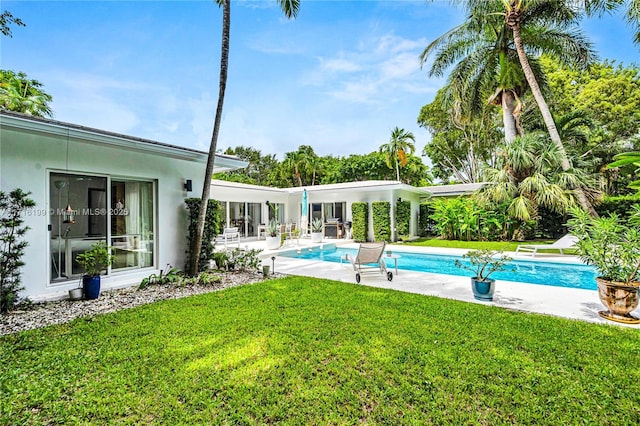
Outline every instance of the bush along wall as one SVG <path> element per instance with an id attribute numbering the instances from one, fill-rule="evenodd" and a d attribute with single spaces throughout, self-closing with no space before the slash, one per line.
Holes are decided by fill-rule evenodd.
<path id="1" fill-rule="evenodd" d="M 391 238 L 390 208 L 390 203 L 386 201 L 378 201 L 372 203 L 372 211 L 374 234 L 374 241 L 385 241 L 390 242 Z"/>
<path id="2" fill-rule="evenodd" d="M 395 215 L 396 227 L 398 238 L 407 237 L 410 235 L 411 204 L 409 201 L 401 201 L 396 203 L 396 211 Z"/>
<path id="3" fill-rule="evenodd" d="M 24 224 L 25 210 L 35 206 L 35 202 L 29 198 L 30 192 L 26 193 L 19 188 L 7 193 L 0 191 L 0 312 L 7 312 L 23 301 L 28 302 L 27 298 L 23 300 L 17 295 L 25 288 L 21 285 L 21 267 L 25 265 L 23 258 L 25 249 L 28 244 L 24 239 L 29 227 Z"/>
<path id="4" fill-rule="evenodd" d="M 352 231 L 353 239 L 358 242 L 364 242 L 367 240 L 368 220 L 368 203 L 364 202 L 354 202 L 351 207 L 352 219 Z"/>
<path id="5" fill-rule="evenodd" d="M 203 239 L 198 266 L 198 272 L 206 270 L 208 266 L 209 261 L 212 257 L 214 250 L 214 245 L 210 244 L 221 231 L 220 210 L 220 203 L 215 200 L 209 200 L 205 220 Z M 190 259 L 195 233 L 199 211 L 199 207 L 200 199 L 196 198 L 185 199 L 188 212 L 188 232 L 187 236 L 188 242 L 187 259 L 187 263 L 185 267 L 185 271 L 190 274 L 188 263 L 188 259 Z"/>

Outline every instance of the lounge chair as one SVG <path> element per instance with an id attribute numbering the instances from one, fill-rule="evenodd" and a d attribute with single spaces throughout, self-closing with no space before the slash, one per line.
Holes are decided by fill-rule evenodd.
<path id="1" fill-rule="evenodd" d="M 229 244 L 237 244 L 240 248 L 240 234 L 237 227 L 232 227 L 230 228 L 224 228 L 223 233 L 218 235 L 215 240 L 216 243 L 224 243 L 226 249 Z"/>
<path id="2" fill-rule="evenodd" d="M 362 274 L 372 273 L 376 274 L 379 273 L 386 276 L 389 281 L 393 280 L 393 275 L 391 271 L 387 271 L 386 264 L 382 257 L 386 243 L 384 242 L 375 242 L 373 243 L 361 243 L 357 255 L 354 257 L 348 254 L 347 253 L 347 258 L 351 263 L 356 274 L 356 282 L 360 283 Z"/>
<path id="3" fill-rule="evenodd" d="M 573 248 L 578 240 L 578 238 L 572 235 L 567 234 L 553 243 L 551 244 L 527 245 L 519 245 L 516 250 L 516 254 L 520 252 L 531 252 L 534 258 L 538 250 L 543 249 L 545 250 L 550 249 L 555 249 L 559 250 L 561 254 L 564 254 L 563 251 L 565 249 Z"/>

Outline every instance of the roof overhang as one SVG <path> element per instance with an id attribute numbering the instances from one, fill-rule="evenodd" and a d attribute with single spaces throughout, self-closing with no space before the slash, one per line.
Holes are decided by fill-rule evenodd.
<path id="1" fill-rule="evenodd" d="M 464 195 L 468 195 L 484 187 L 488 183 L 482 182 L 478 183 L 471 183 L 461 184 L 443 185 L 423 187 L 423 189 L 427 190 L 434 197 L 452 197 Z"/>
<path id="2" fill-rule="evenodd" d="M 221 180 L 217 179 L 213 179 L 210 184 L 213 186 L 227 188 L 242 190 L 257 190 L 263 192 L 269 192 L 274 193 L 287 194 L 290 188 L 281 188 L 271 187 L 249 184 L 230 181 Z"/>
<path id="3" fill-rule="evenodd" d="M 423 187 L 414 187 L 410 185 L 395 181 L 362 181 L 320 185 L 307 186 L 303 187 L 278 188 L 248 184 L 221 180 L 213 180 L 212 185 L 216 186 L 250 190 L 257 190 L 285 194 L 300 194 L 306 189 L 308 193 L 316 193 L 342 191 L 349 191 L 368 192 L 394 190 L 401 190 L 419 194 L 422 196 L 427 196 L 431 193 Z"/>
<path id="4" fill-rule="evenodd" d="M 193 149 L 126 135 L 48 119 L 40 118 L 8 111 L 0 111 L 0 128 L 15 129 L 35 133 L 59 136 L 88 143 L 111 146 L 124 150 L 142 152 L 202 163 L 206 163 L 209 153 Z M 246 167 L 248 163 L 233 156 L 216 154 L 214 173 L 223 172 Z"/>

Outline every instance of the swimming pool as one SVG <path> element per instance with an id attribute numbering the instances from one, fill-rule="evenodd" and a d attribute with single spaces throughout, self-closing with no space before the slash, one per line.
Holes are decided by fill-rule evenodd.
<path id="1" fill-rule="evenodd" d="M 493 273 L 491 277 L 500 280 L 564 287 L 597 290 L 596 278 L 596 271 L 594 267 L 585 265 L 550 262 L 535 260 L 514 260 L 507 265 L 508 270 Z M 399 255 L 398 262 L 398 269 L 462 276 L 472 276 L 472 272 L 455 267 L 454 263 L 456 259 L 468 264 L 461 256 L 402 252 L 393 252 Z M 346 254 L 357 255 L 357 249 L 338 248 L 330 247 L 322 250 L 317 247 L 310 251 L 306 249 L 282 253 L 281 256 L 303 259 L 319 260 L 333 262 L 339 262 Z M 388 267 L 393 267 L 394 263 L 390 259 L 387 263 Z"/>

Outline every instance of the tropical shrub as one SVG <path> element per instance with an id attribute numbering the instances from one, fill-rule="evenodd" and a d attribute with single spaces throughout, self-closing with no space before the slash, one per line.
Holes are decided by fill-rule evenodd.
<path id="1" fill-rule="evenodd" d="M 0 312 L 6 312 L 22 301 L 18 294 L 25 288 L 21 286 L 21 267 L 26 264 L 21 260 L 28 243 L 23 239 L 29 227 L 24 225 L 24 219 L 23 212 L 27 209 L 35 206 L 35 202 L 28 197 L 31 193 L 25 193 L 19 188 L 7 193 L 0 191 Z"/>
<path id="2" fill-rule="evenodd" d="M 594 199 L 598 194 L 593 176 L 586 173 L 580 158 L 573 158 L 574 167 L 569 171 L 562 171 L 562 155 L 554 145 L 549 143 L 545 134 L 532 133 L 521 137 L 516 137 L 514 141 L 500 148 L 495 167 L 484 167 L 484 181 L 491 183 L 473 196 L 480 200 L 497 204 L 508 203 L 506 214 L 511 218 L 519 221 L 523 225 L 540 218 L 540 208 L 544 207 L 550 211 L 565 214 L 568 208 L 577 205 L 577 193 L 582 192 Z M 523 232 L 515 238 L 524 238 Z"/>
<path id="3" fill-rule="evenodd" d="M 203 236 L 203 242 L 199 256 L 198 271 L 202 271 L 206 269 L 214 251 L 214 244 L 215 238 L 221 231 L 222 224 L 220 218 L 220 203 L 215 200 L 209 200 L 205 220 Z M 188 231 L 187 235 L 188 245 L 187 255 L 186 259 L 190 259 L 198 219 L 200 199 L 196 198 L 185 199 L 188 212 Z M 185 268 L 188 275 L 195 275 L 190 273 L 188 263 Z"/>
<path id="4" fill-rule="evenodd" d="M 111 252 L 113 248 L 107 245 L 104 241 L 100 241 L 100 242 L 93 244 L 91 248 L 76 256 L 76 260 L 77 262 L 85 272 L 85 276 L 89 276 L 94 277 L 100 275 L 100 273 L 111 265 L 113 261 L 113 256 Z"/>
<path id="5" fill-rule="evenodd" d="M 354 240 L 358 242 L 362 242 L 367 241 L 368 219 L 368 203 L 364 202 L 354 202 L 351 207 L 352 213 L 352 235 Z"/>
<path id="6" fill-rule="evenodd" d="M 278 221 L 277 223 L 276 219 L 272 219 L 268 222 L 267 229 L 267 234 L 271 237 L 276 237 L 278 236 L 279 228 Z"/>
<path id="7" fill-rule="evenodd" d="M 458 268 L 464 269 L 472 272 L 473 274 L 472 278 L 476 279 L 479 281 L 488 281 L 493 273 L 506 269 L 506 265 L 512 260 L 512 258 L 503 254 L 503 252 L 484 249 L 480 250 L 473 250 L 468 252 L 462 256 L 463 261 L 455 260 L 454 264 Z"/>
<path id="8" fill-rule="evenodd" d="M 640 176 L 640 152 L 627 152 L 621 153 L 613 157 L 615 161 L 607 166 L 607 168 L 622 167 L 620 166 L 631 165 L 638 167 L 635 171 L 636 175 Z M 630 183 L 629 186 L 631 188 L 640 191 L 640 180 L 637 180 Z"/>
<path id="9" fill-rule="evenodd" d="M 182 287 L 198 285 L 203 286 L 209 286 L 220 283 L 223 279 L 217 274 L 213 273 L 210 271 L 204 271 L 193 277 L 187 277 L 179 270 L 168 265 L 165 270 L 161 270 L 159 274 L 152 274 L 148 277 L 143 279 L 138 288 L 140 290 L 152 285 L 174 285 Z"/>
<path id="10" fill-rule="evenodd" d="M 638 282 L 640 269 L 640 208 L 636 207 L 629 215 L 630 220 L 621 220 L 614 212 L 605 217 L 592 217 L 586 212 L 577 208 L 570 209 L 572 217 L 568 223 L 573 234 L 580 239 L 576 244 L 581 260 L 588 264 L 592 264 L 597 268 L 599 276 L 608 281 L 623 282 L 629 284 Z"/>
<path id="11" fill-rule="evenodd" d="M 484 240 L 507 240 L 512 238 L 519 222 L 509 217 L 506 213 L 507 205 L 489 203 L 469 197 L 460 197 L 449 199 L 436 199 L 431 204 L 432 212 L 430 219 L 437 234 L 445 239 L 469 241 Z"/>
<path id="12" fill-rule="evenodd" d="M 180 281 L 183 275 L 177 268 L 172 267 L 168 264 L 164 270 L 160 270 L 158 274 L 152 274 L 142 280 L 138 287 L 140 290 L 152 285 L 167 285 L 175 283 Z"/>
<path id="13" fill-rule="evenodd" d="M 259 249 L 242 250 L 239 248 L 235 248 L 214 252 L 212 258 L 215 262 L 218 269 L 224 269 L 240 271 L 257 271 L 261 265 L 261 260 L 258 255 L 263 251 Z"/>
<path id="14" fill-rule="evenodd" d="M 391 232 L 390 209 L 390 203 L 386 201 L 378 201 L 372 203 L 372 216 L 374 232 L 374 241 L 385 241 L 389 242 L 391 239 Z"/>
<path id="15" fill-rule="evenodd" d="M 260 267 L 262 262 L 258 255 L 263 251 L 259 249 L 242 250 L 238 248 L 231 250 L 225 250 L 228 259 L 227 262 L 227 268 L 239 271 L 243 271 L 256 272 Z"/>
<path id="16" fill-rule="evenodd" d="M 604 197 L 600 204 L 596 208 L 596 210 L 600 216 L 607 216 L 612 213 L 614 213 L 621 219 L 626 221 L 629 217 L 629 213 L 635 204 L 640 206 L 640 192 L 632 195 L 616 196 Z"/>
<path id="17" fill-rule="evenodd" d="M 411 207 L 411 203 L 408 201 L 397 201 L 396 204 L 395 220 L 396 224 L 396 229 L 398 237 L 409 236 L 410 232 Z"/>

